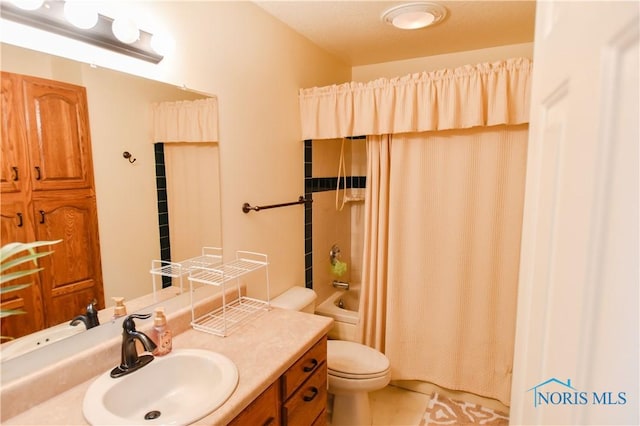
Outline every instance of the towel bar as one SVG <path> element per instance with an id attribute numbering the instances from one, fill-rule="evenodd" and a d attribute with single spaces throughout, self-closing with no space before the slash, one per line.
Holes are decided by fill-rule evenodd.
<path id="1" fill-rule="evenodd" d="M 241 210 L 245 213 L 252 211 L 257 211 L 288 206 L 300 204 L 303 204 L 307 202 L 311 202 L 314 200 L 306 200 L 304 196 L 300 196 L 298 201 L 285 203 L 277 204 L 262 206 L 252 206 L 248 203 L 244 203 Z"/>

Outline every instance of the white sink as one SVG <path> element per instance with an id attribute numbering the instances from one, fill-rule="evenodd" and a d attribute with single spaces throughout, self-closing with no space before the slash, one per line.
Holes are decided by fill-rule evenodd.
<path id="1" fill-rule="evenodd" d="M 110 370 L 103 374 L 91 384 L 85 395 L 83 403 L 83 414 L 88 422 L 95 425 L 157 425 L 161 424 L 184 425 L 194 422 L 219 408 L 233 393 L 238 383 L 238 371 L 236 365 L 228 358 L 218 353 L 199 349 L 178 349 L 162 357 L 157 357 L 149 364 L 127 375 L 117 378 L 110 378 Z"/>

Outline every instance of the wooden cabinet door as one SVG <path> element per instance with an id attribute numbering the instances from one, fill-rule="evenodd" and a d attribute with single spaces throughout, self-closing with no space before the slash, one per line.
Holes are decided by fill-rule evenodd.
<path id="1" fill-rule="evenodd" d="M 23 336 L 42 329 L 44 325 L 44 319 L 38 275 L 34 274 L 17 280 L 4 283 L 3 287 L 19 284 L 32 284 L 24 289 L 2 294 L 0 305 L 2 309 L 23 310 L 25 314 L 6 317 L 1 319 L 1 335 L 15 338 Z M 0 224 L 0 244 L 4 245 L 10 242 L 18 242 L 30 241 L 31 225 L 27 216 L 24 203 L 15 196 L 3 195 L 1 203 Z M 28 269 L 35 267 L 31 264 L 26 264 L 16 268 Z"/>
<path id="2" fill-rule="evenodd" d="M 39 265 L 45 269 L 34 277 L 32 287 L 2 297 L 2 308 L 20 308 L 27 311 L 27 315 L 2 320 L 2 333 L 15 337 L 67 321 L 82 313 L 89 302 L 96 298 L 99 308 L 104 308 L 104 299 L 100 257 L 96 206 L 92 166 L 91 146 L 85 88 L 79 86 L 27 76 L 3 72 L 1 90 L 2 113 L 1 118 L 2 153 L 0 171 L 2 195 L 2 242 L 62 239 L 61 243 L 53 247 L 53 255 L 40 259 Z"/>
<path id="3" fill-rule="evenodd" d="M 30 152 L 30 168 L 33 191 L 65 189 L 93 188 L 91 146 L 85 88 L 64 83 L 25 76 L 23 80 L 23 88 L 28 144 Z"/>
<path id="4" fill-rule="evenodd" d="M 250 425 L 261 426 L 276 426 L 280 425 L 280 403 L 277 382 L 273 384 L 257 398 L 240 414 L 229 423 L 228 426 L 246 426 Z"/>
<path id="5" fill-rule="evenodd" d="M 0 79 L 1 84 L 0 99 L 0 120 L 1 148 L 0 189 L 2 193 L 18 192 L 22 190 L 24 182 L 28 179 L 27 162 L 25 156 L 25 129 L 23 119 L 22 103 L 20 99 L 20 84 L 12 75 L 2 72 Z"/>
<path id="6" fill-rule="evenodd" d="M 99 309 L 104 307 L 103 285 L 101 272 L 96 205 L 95 198 L 78 193 L 74 198 L 66 190 L 63 194 L 47 194 L 50 198 L 34 200 L 33 207 L 36 236 L 36 240 L 53 240 L 62 239 L 63 241 L 53 247 L 54 253 L 42 259 L 41 265 L 45 268 L 40 273 L 47 327 L 71 320 L 76 315 L 84 313 L 85 308 L 90 301 L 97 299 Z"/>

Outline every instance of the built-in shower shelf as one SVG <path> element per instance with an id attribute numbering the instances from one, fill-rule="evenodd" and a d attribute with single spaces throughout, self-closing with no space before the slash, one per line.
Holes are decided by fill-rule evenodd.
<path id="1" fill-rule="evenodd" d="M 259 314 L 270 309 L 269 293 L 268 258 L 266 254 L 244 251 L 237 251 L 235 260 L 210 267 L 195 267 L 190 270 L 188 278 L 190 285 L 192 319 L 191 324 L 194 329 L 225 337 L 238 326 Z M 222 288 L 222 306 L 211 312 L 196 318 L 193 300 L 193 287 L 195 283 L 205 285 L 212 285 Z M 266 288 L 266 301 L 260 300 L 244 296 L 241 291 L 240 278 L 246 275 L 261 270 L 265 272 L 264 284 Z M 235 281 L 235 291 L 227 294 L 227 284 Z M 232 301 L 226 301 L 231 296 Z"/>
<path id="2" fill-rule="evenodd" d="M 187 259 L 179 262 L 175 262 L 160 260 L 152 260 L 150 272 L 153 278 L 153 288 L 154 300 L 157 300 L 156 296 L 157 286 L 156 277 L 161 276 L 176 278 L 179 280 L 180 290 L 180 295 L 183 291 L 183 277 L 189 274 L 192 269 L 197 268 L 211 268 L 216 266 L 222 264 L 222 249 L 215 247 L 203 247 L 200 256 Z"/>

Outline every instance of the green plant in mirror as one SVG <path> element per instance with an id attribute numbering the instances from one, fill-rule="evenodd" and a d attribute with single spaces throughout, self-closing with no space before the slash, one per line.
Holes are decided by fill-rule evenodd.
<path id="1" fill-rule="evenodd" d="M 37 260 L 54 252 L 48 251 L 37 252 L 35 249 L 39 247 L 52 245 L 61 242 L 62 240 L 55 241 L 38 241 L 29 243 L 15 242 L 6 244 L 0 248 L 0 289 L 0 295 L 3 294 L 23 289 L 31 285 L 31 283 L 16 284 L 5 286 L 7 282 L 18 280 L 36 273 L 44 269 L 38 266 Z M 13 309 L 0 309 L 0 319 L 12 315 L 27 313 L 25 311 Z M 30 269 L 14 269 L 19 266 L 29 262 L 33 263 L 34 267 Z M 0 339 L 10 339 L 10 337 L 0 336 Z"/>

